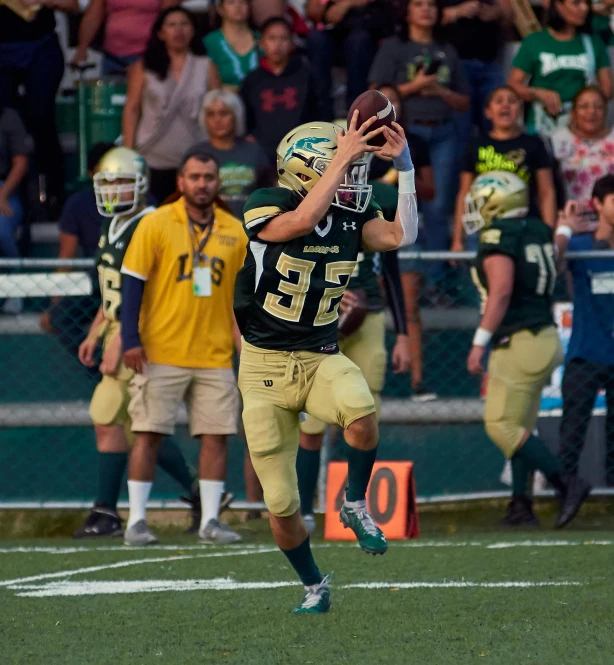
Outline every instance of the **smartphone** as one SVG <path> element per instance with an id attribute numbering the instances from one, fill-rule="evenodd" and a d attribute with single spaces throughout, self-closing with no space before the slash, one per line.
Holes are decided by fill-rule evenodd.
<path id="1" fill-rule="evenodd" d="M 436 74 L 443 61 L 444 60 L 436 56 L 431 60 L 431 61 L 425 71 L 425 75 L 429 76 L 430 75 Z"/>

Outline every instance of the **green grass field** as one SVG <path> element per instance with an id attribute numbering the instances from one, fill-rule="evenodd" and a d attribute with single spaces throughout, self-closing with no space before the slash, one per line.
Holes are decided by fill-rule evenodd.
<path id="1" fill-rule="evenodd" d="M 564 665 L 612 665 L 614 661 L 614 517 L 611 507 L 595 504 L 569 529 L 559 533 L 547 528 L 517 533 L 490 529 L 499 509 L 467 514 L 453 510 L 422 515 L 423 537 L 416 541 L 394 542 L 384 557 L 368 557 L 354 545 L 314 541 L 316 556 L 322 570 L 333 574 L 333 608 L 328 616 L 292 616 L 290 611 L 303 595 L 288 565 L 272 545 L 264 519 L 241 526 L 246 543 L 228 548 L 201 547 L 174 528 L 157 528 L 162 545 L 143 549 L 126 549 L 116 540 L 86 544 L 59 537 L 0 542 L 0 665 L 107 665 L 142 664 L 181 665 L 208 663 L 257 665 L 332 664 L 462 665 L 466 663 Z M 549 506 L 542 514 L 545 525 L 553 522 Z"/>

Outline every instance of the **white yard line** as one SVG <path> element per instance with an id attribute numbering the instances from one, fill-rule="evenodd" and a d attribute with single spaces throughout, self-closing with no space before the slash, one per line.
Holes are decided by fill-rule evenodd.
<path id="1" fill-rule="evenodd" d="M 171 561 L 194 559 L 224 557 L 239 556 L 257 553 L 272 552 L 276 552 L 278 548 L 270 547 L 272 548 L 256 550 L 250 549 L 236 550 L 203 554 L 180 556 L 176 556 L 141 559 L 136 559 L 107 564 L 57 572 L 43 574 L 10 580 L 0 581 L 0 587 L 9 587 L 13 585 L 48 579 L 61 578 L 87 573 L 152 563 L 163 563 Z"/>
<path id="2" fill-rule="evenodd" d="M 131 594 L 140 593 L 155 593 L 173 591 L 230 591 L 267 590 L 287 587 L 300 586 L 300 582 L 288 581 L 254 582 L 238 582 L 230 578 L 215 578 L 209 580 L 199 579 L 173 580 L 92 581 L 75 582 L 67 581 L 36 585 L 20 584 L 11 586 L 10 589 L 18 592 L 16 596 L 27 597 L 48 597 Z M 521 581 L 499 582 L 472 582 L 463 580 L 461 581 L 426 582 L 374 582 L 339 585 L 339 589 L 387 589 L 391 591 L 440 588 L 445 589 L 460 589 L 483 588 L 494 589 L 558 587 L 581 586 L 579 582 L 562 581 L 558 582 L 539 582 Z"/>
<path id="3" fill-rule="evenodd" d="M 492 543 L 477 541 L 432 541 L 410 540 L 408 541 L 391 541 L 391 548 L 462 548 L 466 547 L 490 549 L 502 549 L 519 547 L 614 546 L 614 540 L 542 540 L 504 541 Z M 200 551 L 205 552 L 211 550 L 213 546 L 201 545 L 154 545 L 143 547 L 128 547 L 121 545 L 116 546 L 70 547 L 16 547 L 0 548 L 0 554 L 27 553 L 62 554 L 80 554 L 92 552 L 162 551 L 179 552 Z M 250 551 L 255 553 L 272 551 L 270 547 L 259 545 L 230 545 L 223 548 L 224 555 L 228 555 L 234 550 L 245 552 Z M 356 548 L 356 542 L 332 543 L 313 543 L 312 547 L 317 549 L 328 548 Z"/>

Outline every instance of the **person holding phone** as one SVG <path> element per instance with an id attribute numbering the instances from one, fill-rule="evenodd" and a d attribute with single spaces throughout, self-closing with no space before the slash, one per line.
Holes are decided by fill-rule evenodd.
<path id="1" fill-rule="evenodd" d="M 453 202 L 449 193 L 455 189 L 456 170 L 455 161 L 458 139 L 453 120 L 454 112 L 469 110 L 469 89 L 455 48 L 440 39 L 442 7 L 434 0 L 410 0 L 407 7 L 406 26 L 398 35 L 384 40 L 376 56 L 369 75 L 371 88 L 388 81 L 395 83 L 403 100 L 403 117 L 405 130 L 424 139 L 428 147 L 435 180 L 435 195 L 432 200 L 422 202 L 425 223 L 423 235 L 424 247 L 428 251 L 449 249 L 449 223 Z M 426 297 L 436 304 L 440 301 L 441 292 L 438 283 L 443 278 L 443 262 L 429 262 Z"/>
<path id="2" fill-rule="evenodd" d="M 604 258 L 567 260 L 567 269 L 573 282 L 573 316 L 572 331 L 566 356 L 565 369 L 562 382 L 563 412 L 560 431 L 560 460 L 567 473 L 577 475 L 579 461 L 584 445 L 598 390 L 604 389 L 606 394 L 605 445 L 605 483 L 614 487 L 614 294 L 611 284 L 614 271 L 614 258 Z M 599 216 L 596 225 L 583 218 L 582 205 L 570 200 L 561 216 L 557 233 L 570 251 L 597 250 L 611 253 L 614 248 L 614 174 L 609 174 L 597 180 L 592 190 L 592 206 Z M 573 229 L 581 225 L 583 233 L 573 233 Z"/>

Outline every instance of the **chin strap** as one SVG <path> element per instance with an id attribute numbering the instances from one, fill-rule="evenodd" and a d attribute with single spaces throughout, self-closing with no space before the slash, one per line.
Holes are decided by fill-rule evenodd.
<path id="1" fill-rule="evenodd" d="M 402 246 L 410 245 L 416 242 L 418 231 L 418 215 L 417 202 L 415 192 L 415 171 L 412 167 L 412 170 L 399 172 L 398 191 L 398 200 L 397 209 L 403 233 Z"/>

